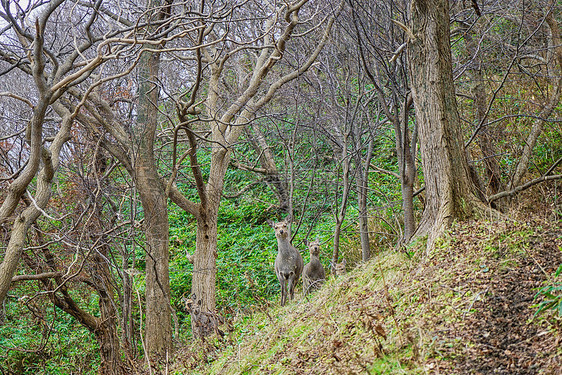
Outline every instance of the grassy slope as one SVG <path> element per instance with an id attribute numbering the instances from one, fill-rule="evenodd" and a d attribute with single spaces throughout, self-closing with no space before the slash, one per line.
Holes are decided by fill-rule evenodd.
<path id="1" fill-rule="evenodd" d="M 277 307 L 239 320 L 226 340 L 195 344 L 181 352 L 174 366 L 177 373 L 226 374 L 369 374 L 467 373 L 472 371 L 510 373 L 554 373 L 562 364 L 560 321 L 552 317 L 541 317 L 532 321 L 536 290 L 562 261 L 562 232 L 556 222 L 540 221 L 517 222 L 505 221 L 456 225 L 431 254 L 424 253 L 422 242 L 408 250 L 414 257 L 391 250 L 381 254 L 342 277 L 329 280 L 321 290 L 309 298 L 297 300 L 284 308 Z"/>

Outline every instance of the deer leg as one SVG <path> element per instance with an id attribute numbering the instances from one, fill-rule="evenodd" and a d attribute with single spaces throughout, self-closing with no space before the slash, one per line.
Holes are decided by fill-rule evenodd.
<path id="1" fill-rule="evenodd" d="M 290 299 L 293 300 L 294 296 L 294 291 L 296 283 L 294 279 L 294 277 L 290 277 L 289 280 L 289 287 Z"/>
<path id="2" fill-rule="evenodd" d="M 286 280 L 282 280 L 281 283 L 281 306 L 284 306 L 286 302 L 287 292 L 287 284 Z"/>

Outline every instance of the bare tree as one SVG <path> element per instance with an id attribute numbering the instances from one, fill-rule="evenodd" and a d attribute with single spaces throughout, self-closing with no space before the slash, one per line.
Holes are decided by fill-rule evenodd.
<path id="1" fill-rule="evenodd" d="M 142 30 L 149 40 L 154 39 L 154 34 L 159 33 L 160 39 L 156 45 L 147 41 L 140 51 L 138 67 L 138 98 L 137 116 L 131 134 L 128 146 L 134 171 L 132 176 L 139 193 L 144 213 L 144 223 L 146 262 L 146 321 L 145 336 L 146 350 L 150 356 L 159 356 L 166 360 L 172 347 L 172 333 L 169 276 L 169 229 L 166 193 L 157 168 L 154 151 L 158 125 L 158 106 L 160 94 L 160 86 L 157 82 L 159 78 L 161 55 L 158 50 L 164 48 L 167 28 L 162 26 L 171 16 L 172 1 L 148 0 L 146 8 L 146 30 Z"/>
<path id="2" fill-rule="evenodd" d="M 385 170 L 377 166 L 372 166 L 375 171 L 397 177 L 400 182 L 402 197 L 402 207 L 404 218 L 404 230 L 400 242 L 407 242 L 413 235 L 416 228 L 414 202 L 414 187 L 416 180 L 417 128 L 411 124 L 410 118 L 411 114 L 412 100 L 408 83 L 406 60 L 404 52 L 406 45 L 403 40 L 403 32 L 398 25 L 402 25 L 406 18 L 406 10 L 403 3 L 393 1 L 368 3 L 350 0 L 350 13 L 347 17 L 346 31 L 355 40 L 355 48 L 358 52 L 358 58 L 366 75 L 374 86 L 375 98 L 378 102 L 387 120 L 394 128 L 396 151 L 398 162 L 398 174 Z M 397 18 L 400 22 L 391 22 Z"/>
<path id="3" fill-rule="evenodd" d="M 488 115 L 488 97 L 485 86 L 483 56 L 477 39 L 480 35 L 475 31 L 479 25 L 478 21 L 473 22 L 469 22 L 470 18 L 466 20 L 457 15 L 456 19 L 459 19 L 460 29 L 466 42 L 466 53 L 470 56 L 467 69 L 466 69 L 471 78 L 471 82 L 470 93 L 473 99 L 473 105 L 472 110 L 474 118 L 473 122 L 477 128 L 481 123 L 485 122 Z M 481 152 L 485 167 L 485 176 L 484 189 L 486 194 L 494 194 L 503 189 L 504 185 L 501 179 L 501 171 L 499 161 L 493 140 L 494 130 L 487 127 L 484 127 L 479 130 L 477 140 L 478 145 Z"/>
<path id="4" fill-rule="evenodd" d="M 58 130 L 49 147 L 45 147 L 43 127 L 46 113 L 53 98 L 60 94 L 60 88 L 57 88 L 58 81 L 48 78 L 45 58 L 51 56 L 44 49 L 44 37 L 47 20 L 63 1 L 59 0 L 49 4 L 45 10 L 37 17 L 33 31 L 11 15 L 8 3 L 3 3 L 4 9 L 3 18 L 9 22 L 12 27 L 13 37 L 20 41 L 19 51 L 15 52 L 11 48 L 3 50 L 1 56 L 6 63 L 17 67 L 20 63 L 17 53 L 29 48 L 34 58 L 26 64 L 24 69 L 33 77 L 36 90 L 36 97 L 32 116 L 26 129 L 26 138 L 29 145 L 28 157 L 26 165 L 9 184 L 8 193 L 0 208 L 0 223 L 5 224 L 14 213 L 32 180 L 37 176 L 36 196 L 30 200 L 34 203 L 28 207 L 13 220 L 10 237 L 6 251 L 0 267 L 0 302 L 3 302 L 11 283 L 12 278 L 19 263 L 25 242 L 25 237 L 30 227 L 41 214 L 47 205 L 51 196 L 51 187 L 55 173 L 58 168 L 61 149 L 70 137 L 70 131 L 73 119 L 71 114 L 62 119 Z"/>
<path id="5" fill-rule="evenodd" d="M 82 108 L 91 108 L 90 93 L 94 99 L 100 93 L 95 91 L 103 83 L 127 74 L 142 55 L 139 50 L 145 40 L 131 23 L 117 16 L 109 10 L 101 8 L 101 3 L 76 5 L 71 2 L 56 1 L 42 7 L 40 2 L 29 3 L 26 9 L 18 8 L 13 16 L 11 8 L 5 3 L 3 16 L 9 24 L 14 39 L 8 39 L 1 56 L 5 62 L 34 77 L 38 100 L 28 131 L 31 149 L 26 169 L 11 184 L 11 192 L 0 210 L 4 219 L 11 214 L 39 167 L 38 157 L 43 159 L 42 168 L 39 172 L 36 197 L 30 199 L 33 204 L 26 208 L 22 217 L 15 221 L 2 267 L 6 268 L 2 274 L 2 286 L 0 297 L 4 295 L 18 263 L 27 230 L 44 211 L 51 194 L 51 186 L 59 161 L 59 156 L 64 143 L 70 139 L 70 129 L 76 118 L 84 120 L 86 115 Z M 101 297 L 103 321 L 108 330 L 98 330 L 102 335 L 102 348 L 110 347 L 115 350 L 101 350 L 109 356 L 103 360 L 113 368 L 120 359 L 115 327 L 116 320 L 112 314 L 109 288 L 98 289 Z M 156 298 L 147 298 L 149 304 L 147 330 L 150 334 L 147 344 L 149 351 L 160 354 L 163 346 L 168 347 L 171 341 L 170 331 L 165 335 L 153 335 L 151 329 L 166 326 L 165 319 L 170 320 L 169 314 L 161 314 L 162 306 L 169 306 Z M 58 131 L 53 139 L 45 137 L 42 127 L 47 109 L 52 107 L 62 120 Z M 123 72 L 107 77 L 95 71 L 105 62 L 119 58 L 131 59 Z M 93 331 L 100 322 L 79 312 L 75 303 L 64 302 L 63 310 L 74 316 L 83 324 Z M 162 290 L 162 285 L 167 285 L 167 258 L 163 258 L 165 272 L 161 277 L 163 281 L 155 286 L 157 277 L 150 277 L 156 267 L 148 267 L 148 294 Z M 154 244 L 150 230 L 159 230 L 152 223 L 149 208 L 159 209 L 155 202 L 147 202 L 148 220 L 147 235 L 149 255 Z M 107 269 L 102 256 L 97 259 L 99 275 L 106 275 Z M 27 21 L 34 12 L 38 14 L 34 29 L 27 25 Z M 60 22 L 64 13 L 68 14 L 68 22 Z M 138 29 L 145 29 L 145 23 L 139 20 Z M 151 41 L 155 39 L 150 30 L 146 33 Z M 125 133 L 116 133 L 116 139 L 122 139 Z M 150 172 L 140 162 L 141 172 Z M 25 55 L 25 49 L 30 49 L 29 60 Z M 52 142 L 49 148 L 42 146 L 47 142 Z M 157 254 L 150 259 L 162 260 Z M 156 39 L 165 38 L 165 32 Z M 60 302 L 53 296 L 55 305 Z M 106 250 L 95 252 L 103 255 Z M 139 137 L 149 142 L 150 138 Z M 164 230 L 167 240 L 167 225 Z M 167 242 L 164 248 L 167 257 Z M 145 175 L 139 173 L 141 181 Z M 165 206 L 165 197 L 162 192 L 163 201 Z M 156 241 L 160 247 L 162 242 Z"/>

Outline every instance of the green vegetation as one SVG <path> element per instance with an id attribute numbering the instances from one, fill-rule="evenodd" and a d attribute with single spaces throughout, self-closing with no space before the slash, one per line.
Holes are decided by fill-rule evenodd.
<path id="1" fill-rule="evenodd" d="M 545 313 L 552 309 L 560 317 L 562 317 L 562 281 L 555 281 L 560 279 L 561 274 L 562 276 L 562 263 L 554 274 L 552 279 L 548 283 L 549 285 L 545 286 L 539 290 L 535 298 L 542 298 L 542 301 L 536 306 L 538 311 L 534 314 L 536 316 L 542 313 Z"/>
<path id="2" fill-rule="evenodd" d="M 26 375 L 45 374 L 50 374 L 54 375 L 76 373 L 87 375 L 96 374 L 99 363 L 98 347 L 93 334 L 83 327 L 74 318 L 54 308 L 43 296 L 27 302 L 28 310 L 23 312 L 16 303 L 6 303 L 5 319 L 17 324 L 0 325 L 0 343 L 4 356 L 2 370 L 9 373 Z M 28 297 L 21 295 L 17 297 L 23 302 Z M 95 306 L 94 301 L 91 306 Z"/>

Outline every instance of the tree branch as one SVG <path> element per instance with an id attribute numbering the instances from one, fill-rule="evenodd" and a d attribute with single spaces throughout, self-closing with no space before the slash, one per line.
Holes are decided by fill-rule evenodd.
<path id="1" fill-rule="evenodd" d="M 542 176 L 536 179 L 530 181 L 511 190 L 498 193 L 493 195 L 488 198 L 488 202 L 492 202 L 499 199 L 510 196 L 514 195 L 535 185 L 542 182 L 553 180 L 562 179 L 562 174 L 557 175 Z"/>
<path id="2" fill-rule="evenodd" d="M 31 275 L 19 275 L 12 277 L 11 283 L 12 282 L 13 283 L 21 281 L 38 280 L 42 280 L 50 278 L 54 278 L 62 276 L 62 272 L 46 272 L 44 273 L 37 274 Z"/>

